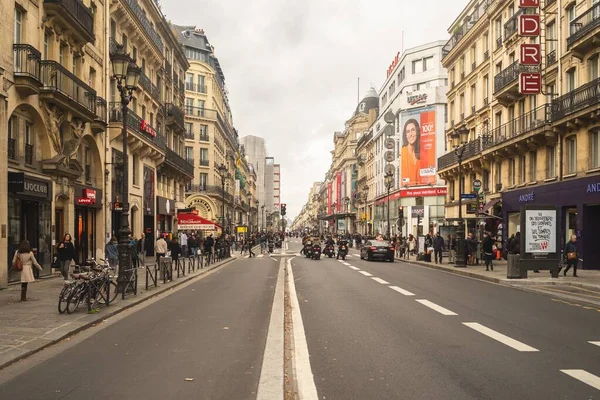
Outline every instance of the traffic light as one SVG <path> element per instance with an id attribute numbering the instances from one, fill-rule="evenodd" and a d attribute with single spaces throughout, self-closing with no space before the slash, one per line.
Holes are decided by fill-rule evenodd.
<path id="1" fill-rule="evenodd" d="M 281 215 L 284 216 L 286 215 L 286 204 L 281 204 Z"/>
<path id="2" fill-rule="evenodd" d="M 398 209 L 398 218 L 403 219 L 404 217 L 404 213 L 403 206 L 399 206 Z"/>

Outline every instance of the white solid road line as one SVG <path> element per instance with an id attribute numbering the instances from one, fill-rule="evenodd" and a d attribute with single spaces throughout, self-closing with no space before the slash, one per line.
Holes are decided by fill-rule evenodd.
<path id="1" fill-rule="evenodd" d="M 389 286 L 389 288 L 397 292 L 406 296 L 414 296 L 414 294 L 413 293 L 396 286 Z"/>
<path id="2" fill-rule="evenodd" d="M 347 266 L 352 265 L 346 262 L 342 262 L 342 264 Z"/>
<path id="3" fill-rule="evenodd" d="M 360 269 L 360 268 L 350 265 L 348 265 L 348 267 L 356 271 L 359 271 Z"/>
<path id="4" fill-rule="evenodd" d="M 589 341 L 589 343 L 597 346 L 600 346 L 600 341 Z"/>
<path id="5" fill-rule="evenodd" d="M 457 314 L 428 300 L 420 299 L 416 300 L 416 301 L 430 308 L 431 309 L 436 311 L 443 315 L 450 316 L 458 315 Z"/>
<path id="6" fill-rule="evenodd" d="M 364 275 L 365 276 L 369 277 L 374 276 L 368 272 L 364 271 L 358 271 L 359 273 Z"/>
<path id="7" fill-rule="evenodd" d="M 389 282 L 386 281 L 380 278 L 376 277 L 374 277 L 370 278 L 377 282 L 384 285 L 389 285 Z"/>
<path id="8" fill-rule="evenodd" d="M 523 352 L 536 352 L 540 350 L 538 350 L 530 346 L 509 337 L 475 322 L 467 323 L 463 322 L 464 325 L 481 333 L 508 346 L 516 350 Z"/>
<path id="9" fill-rule="evenodd" d="M 284 260 L 281 258 L 275 291 L 267 337 L 260 378 L 257 393 L 257 400 L 283 400 L 284 396 L 283 390 L 284 384 L 283 374 L 284 366 L 284 289 L 285 281 Z"/>
<path id="10" fill-rule="evenodd" d="M 294 353 L 292 359 L 299 399 L 302 400 L 319 400 L 313 374 L 310 363 L 310 358 L 299 303 L 296 292 L 295 284 L 292 267 L 290 260 L 287 260 L 288 273 L 289 293 L 292 311 L 292 327 L 294 345 L 293 349 Z"/>
<path id="11" fill-rule="evenodd" d="M 595 388 L 596 389 L 600 390 L 600 377 L 592 374 L 584 370 L 572 369 L 565 369 L 560 371 L 574 378 Z"/>

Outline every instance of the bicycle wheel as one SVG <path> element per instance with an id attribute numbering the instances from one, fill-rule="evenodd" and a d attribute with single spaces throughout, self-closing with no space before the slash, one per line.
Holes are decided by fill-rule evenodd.
<path id="1" fill-rule="evenodd" d="M 68 299 L 71 294 L 71 293 L 76 285 L 75 283 L 64 285 L 59 295 L 58 306 L 58 310 L 60 314 L 63 314 L 67 309 Z"/>
<path id="2" fill-rule="evenodd" d="M 101 301 L 104 305 L 106 302 L 107 295 L 106 291 L 110 286 L 109 297 L 109 304 L 113 303 L 117 298 L 118 296 L 118 285 L 113 281 L 108 281 L 108 283 L 103 284 L 102 288 L 99 292 L 101 297 Z"/>
<path id="3" fill-rule="evenodd" d="M 87 284 L 82 284 L 76 286 L 72 291 L 67 301 L 67 313 L 70 314 L 74 312 L 78 307 L 82 301 L 86 296 L 86 290 Z"/>

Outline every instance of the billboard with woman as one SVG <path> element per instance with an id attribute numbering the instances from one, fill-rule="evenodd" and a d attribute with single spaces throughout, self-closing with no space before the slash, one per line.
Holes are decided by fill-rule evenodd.
<path id="1" fill-rule="evenodd" d="M 401 186 L 410 186 L 432 184 L 436 184 L 436 112 L 433 106 L 419 109 L 403 112 L 401 121 L 402 131 L 402 146 L 400 154 L 401 160 Z"/>

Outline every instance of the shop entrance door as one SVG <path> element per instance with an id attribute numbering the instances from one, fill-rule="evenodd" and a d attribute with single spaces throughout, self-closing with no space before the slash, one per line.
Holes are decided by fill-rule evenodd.
<path id="1" fill-rule="evenodd" d="M 154 256 L 154 244 L 156 239 L 155 237 L 154 222 L 154 218 L 151 214 L 150 216 L 146 215 L 144 218 L 144 226 L 146 254 L 148 256 Z"/>
<path id="2" fill-rule="evenodd" d="M 38 223 L 39 219 L 38 206 L 38 202 L 28 201 L 22 201 L 21 214 L 21 229 L 22 235 L 21 239 L 25 239 L 29 241 L 31 248 L 35 249 L 35 253 L 37 256 L 37 251 L 39 234 Z"/>
<path id="3" fill-rule="evenodd" d="M 96 241 L 95 234 L 96 226 L 96 222 L 95 218 L 96 210 L 94 209 L 83 207 L 75 207 L 74 245 L 76 249 L 77 259 L 77 263 L 82 263 L 91 258 L 95 257 Z"/>
<path id="4" fill-rule="evenodd" d="M 582 237 L 577 239 L 582 243 L 579 243 L 579 249 L 583 255 L 583 269 L 600 269 L 600 247 L 597 243 L 596 235 L 597 227 L 600 226 L 600 205 L 595 205 L 593 206 L 586 206 L 584 210 L 583 228 Z"/>

